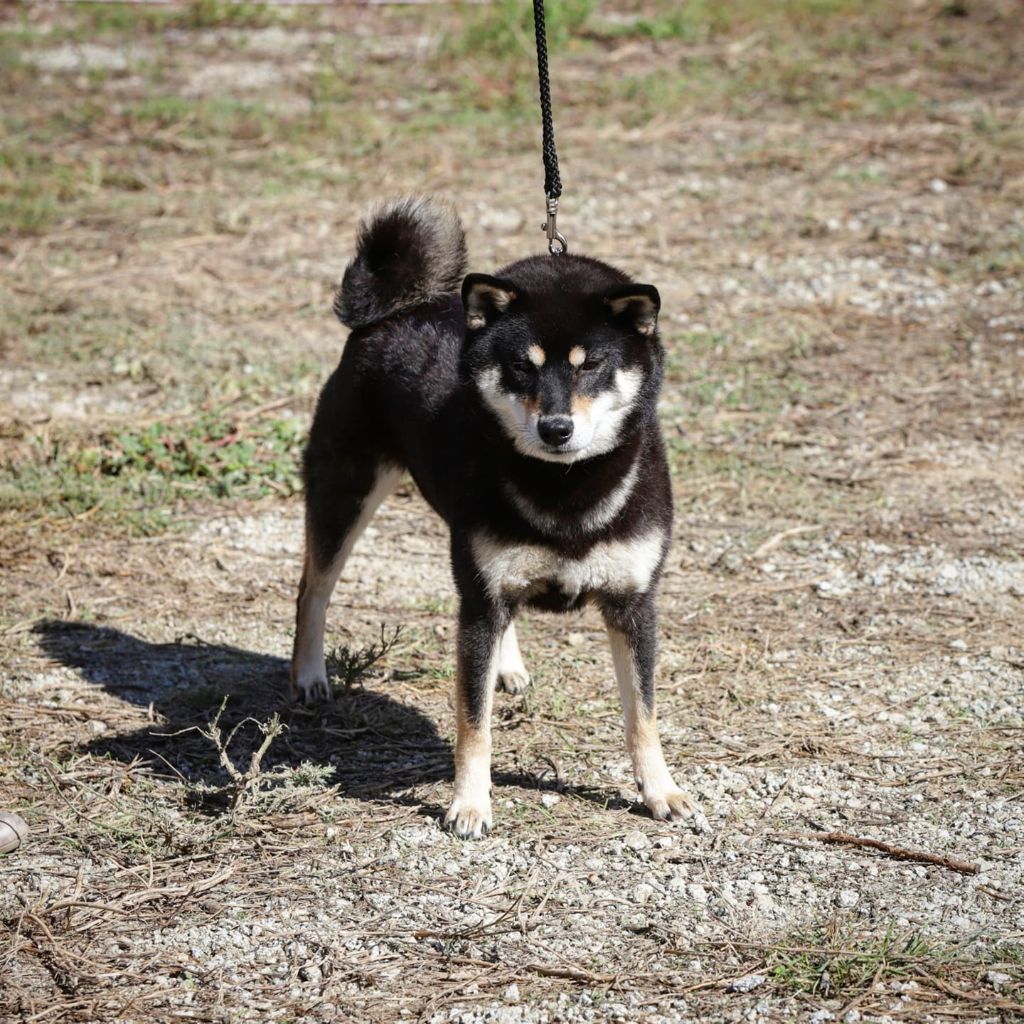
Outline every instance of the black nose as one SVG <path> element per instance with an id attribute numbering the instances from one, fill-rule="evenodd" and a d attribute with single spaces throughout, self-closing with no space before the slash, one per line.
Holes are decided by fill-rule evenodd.
<path id="1" fill-rule="evenodd" d="M 541 416 L 538 421 L 538 434 L 547 445 L 558 446 L 565 444 L 571 437 L 573 432 L 573 422 L 571 417 L 563 415 Z"/>

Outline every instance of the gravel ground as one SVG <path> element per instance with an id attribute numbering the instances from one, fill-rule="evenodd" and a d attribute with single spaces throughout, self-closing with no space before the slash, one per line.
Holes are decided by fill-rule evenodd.
<path id="1" fill-rule="evenodd" d="M 30 821 L 29 842 L 0 863 L 0 1021 L 142 1021 L 883 1021 L 1012 1020 L 1024 1013 L 1024 638 L 1024 434 L 1024 304 L 1019 20 L 992 2 L 953 22 L 927 4 L 865 46 L 870 89 L 919 90 L 922 105 L 885 115 L 817 111 L 764 85 L 762 104 L 658 112 L 638 124 L 605 87 L 608 69 L 761 59 L 771 40 L 750 24 L 709 43 L 616 36 L 563 56 L 564 78 L 583 98 L 559 106 L 562 157 L 575 174 L 564 217 L 571 239 L 659 285 L 670 361 L 662 407 L 677 502 L 674 547 L 662 589 L 659 711 L 667 759 L 703 811 L 684 826 L 651 821 L 635 799 L 600 618 L 528 616 L 519 632 L 534 688 L 496 702 L 494 767 L 496 831 L 482 842 L 457 842 L 438 826 L 451 791 L 453 594 L 443 528 L 409 486 L 388 500 L 354 554 L 334 601 L 330 640 L 342 659 L 388 640 L 322 715 L 288 705 L 286 667 L 301 546 L 302 507 L 296 496 L 178 498 L 167 530 L 142 533 L 105 511 L 24 513 L 0 520 L 5 586 L 0 609 L 0 801 Z M 302 421 L 343 340 L 326 311 L 359 211 L 382 194 L 424 187 L 458 194 L 479 270 L 536 249 L 533 130 L 510 121 L 507 148 L 479 146 L 495 111 L 407 141 L 408 166 L 356 149 L 345 177 L 269 188 L 277 154 L 255 127 L 209 154 L 186 129 L 154 128 L 166 175 L 121 207 L 89 195 L 62 222 L 4 244 L 0 441 L 12 480 L 40 444 L 109 444 L 110 431 L 173 416 L 186 423 L 219 401 L 258 417 L 279 406 Z M 65 40 L 63 14 L 38 14 L 18 90 L 39 126 L 61 125 L 59 105 L 88 82 L 115 109 L 143 87 L 201 104 L 229 87 L 287 118 L 308 105 L 328 48 L 428 90 L 449 88 L 449 68 L 436 69 L 453 14 L 432 8 L 426 15 L 355 13 L 343 43 L 328 11 L 317 23 L 178 28 L 166 35 Z M 157 173 L 138 137 L 110 124 L 73 135 L 76 160 L 137 156 L 141 174 Z M 388 124 L 411 101 L 390 77 L 391 90 L 350 99 Z M 965 51 L 944 59 L 949 24 L 962 25 Z M 486 98 L 495 82 L 474 70 L 471 88 Z M 301 174 L 319 174 L 329 162 L 309 153 Z"/>

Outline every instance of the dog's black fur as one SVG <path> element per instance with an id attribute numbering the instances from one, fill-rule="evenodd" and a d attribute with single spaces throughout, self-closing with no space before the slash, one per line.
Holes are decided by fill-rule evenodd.
<path id="1" fill-rule="evenodd" d="M 458 683 L 459 733 L 456 748 L 456 798 L 445 822 L 461 835 L 481 835 L 489 826 L 489 718 L 495 678 L 514 691 L 527 680 L 513 635 L 509 656 L 502 638 L 520 605 L 563 611 L 595 601 L 622 649 L 616 663 L 637 779 L 646 802 L 659 817 L 681 817 L 691 808 L 664 768 L 654 724 L 655 592 L 671 534 L 671 496 L 665 454 L 655 411 L 664 358 L 656 327 L 658 292 L 599 261 L 569 254 L 528 258 L 504 268 L 497 277 L 470 274 L 457 295 L 453 288 L 464 271 L 465 247 L 459 219 L 445 206 L 422 200 L 406 200 L 386 208 L 360 232 L 356 254 L 334 304 L 340 318 L 352 327 L 340 364 L 321 393 L 304 459 L 307 515 L 307 555 L 300 596 L 292 680 L 296 695 L 308 700 L 328 695 L 322 656 L 323 611 L 344 559 L 397 468 L 409 470 L 425 498 L 450 526 L 452 567 L 459 596 Z"/>

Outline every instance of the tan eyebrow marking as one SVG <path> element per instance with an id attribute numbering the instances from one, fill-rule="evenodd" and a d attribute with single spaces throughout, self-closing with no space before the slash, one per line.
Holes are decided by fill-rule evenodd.
<path id="1" fill-rule="evenodd" d="M 539 368 L 545 364 L 546 360 L 546 353 L 539 345 L 535 344 L 530 346 L 527 352 L 528 357 L 533 364 Z"/>
<path id="2" fill-rule="evenodd" d="M 584 362 L 586 358 L 586 353 L 582 346 L 574 346 L 570 351 L 568 355 L 568 362 L 574 367 L 580 367 Z"/>

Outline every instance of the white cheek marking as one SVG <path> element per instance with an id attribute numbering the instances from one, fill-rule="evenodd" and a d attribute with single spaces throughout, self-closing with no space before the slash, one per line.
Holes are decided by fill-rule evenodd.
<path id="1" fill-rule="evenodd" d="M 615 371 L 616 389 L 598 395 L 591 405 L 588 415 L 590 436 L 588 454 L 600 454 L 611 450 L 618 445 L 623 424 L 632 409 L 643 382 L 642 372 L 637 369 Z"/>
<path id="2" fill-rule="evenodd" d="M 538 368 L 542 367 L 546 361 L 546 354 L 541 346 L 535 344 L 530 346 L 527 352 L 528 357 L 533 364 Z"/>
<path id="3" fill-rule="evenodd" d="M 516 395 L 503 391 L 500 386 L 500 371 L 494 367 L 489 367 L 476 375 L 475 380 L 478 390 L 486 403 L 498 417 L 506 431 L 518 448 L 523 451 L 522 440 L 529 430 L 531 421 L 537 419 L 527 411 L 521 399 Z"/>
<path id="4" fill-rule="evenodd" d="M 617 387 L 622 403 L 630 406 L 637 396 L 643 383 L 643 375 L 639 369 L 621 369 L 616 371 L 615 377 Z"/>
<path id="5" fill-rule="evenodd" d="M 575 510 L 567 517 L 554 515 L 538 507 L 510 483 L 506 488 L 508 495 L 519 512 L 528 523 L 544 533 L 559 535 L 570 529 L 586 534 L 596 532 L 611 522 L 625 506 L 633 491 L 639 472 L 639 461 L 634 461 L 621 480 L 611 492 L 593 506 L 581 512 Z"/>
<path id="6" fill-rule="evenodd" d="M 585 350 L 580 346 L 574 346 L 570 351 L 568 355 L 568 360 L 571 365 L 578 368 L 585 362 L 586 356 Z"/>
<path id="7" fill-rule="evenodd" d="M 540 545 L 503 544 L 485 532 L 476 533 L 470 538 L 473 558 L 486 589 L 494 601 L 516 596 L 540 583 L 553 582 L 570 598 L 592 591 L 619 593 L 634 593 L 647 591 L 662 556 L 666 538 L 661 530 L 655 529 L 647 533 L 620 541 L 609 541 L 595 545 L 582 559 L 567 559 L 554 549 Z"/>

